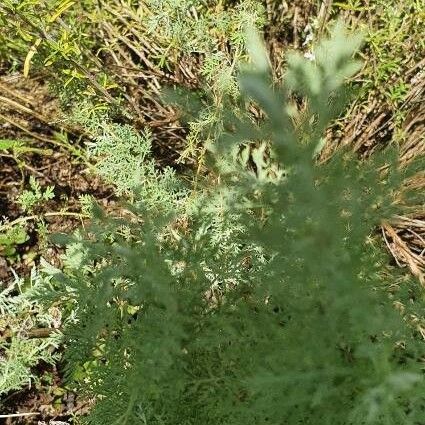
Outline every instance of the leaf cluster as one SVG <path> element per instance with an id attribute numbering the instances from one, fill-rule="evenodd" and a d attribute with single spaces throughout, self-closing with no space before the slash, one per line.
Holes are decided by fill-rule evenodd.
<path id="1" fill-rule="evenodd" d="M 29 178 L 30 190 L 24 190 L 19 196 L 17 202 L 21 207 L 23 211 L 31 211 L 42 203 L 50 200 L 54 198 L 54 186 L 48 186 L 43 190 L 39 182 L 32 176 Z"/>
<path id="2" fill-rule="evenodd" d="M 57 350 L 61 340 L 61 335 L 56 329 L 61 326 L 61 314 L 57 307 L 44 308 L 38 298 L 38 292 L 41 287 L 45 287 L 47 283 L 34 269 L 27 281 L 17 278 L 14 283 L 0 292 L 0 396 L 4 396 L 14 390 L 19 390 L 24 386 L 29 386 L 38 380 L 34 368 L 42 362 L 52 365 L 59 361 L 60 355 Z M 37 333 L 39 329 L 51 331 L 47 337 Z"/>

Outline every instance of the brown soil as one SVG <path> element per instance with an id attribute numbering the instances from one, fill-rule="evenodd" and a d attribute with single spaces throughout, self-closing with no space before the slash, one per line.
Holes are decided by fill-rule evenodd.
<path id="1" fill-rule="evenodd" d="M 58 265 L 58 248 L 50 244 L 46 244 L 37 229 L 41 217 L 47 228 L 49 233 L 64 232 L 68 233 L 82 224 L 80 218 L 60 213 L 80 213 L 81 209 L 79 197 L 85 194 L 91 195 L 106 206 L 113 198 L 112 191 L 90 172 L 89 166 L 65 147 L 58 146 L 55 132 L 65 132 L 69 138 L 71 146 L 78 150 L 82 144 L 79 130 L 67 127 L 60 119 L 56 101 L 49 96 L 47 88 L 40 79 L 24 79 L 18 75 L 14 77 L 0 77 L 0 86 L 3 90 L 2 97 L 7 100 L 0 103 L 0 139 L 31 141 L 29 147 L 43 150 L 39 152 L 19 153 L 0 151 L 0 215 L 3 225 L 28 216 L 38 216 L 24 223 L 30 239 L 24 244 L 17 247 L 18 255 L 11 257 L 0 256 L 0 278 L 4 284 L 13 277 L 12 268 L 18 275 L 27 274 L 41 256 L 51 263 Z M 28 189 L 29 176 L 34 176 L 43 188 L 48 185 L 54 186 L 54 199 L 41 205 L 35 212 L 24 213 L 16 200 L 23 189 Z M 44 214 L 53 212 L 58 215 L 48 216 Z"/>
<path id="2" fill-rule="evenodd" d="M 56 368 L 49 365 L 39 365 L 38 372 L 41 377 L 44 373 L 48 373 L 50 377 L 49 383 L 43 381 L 35 387 L 30 389 L 26 388 L 12 393 L 3 399 L 0 405 L 2 415 L 11 415 L 22 414 L 22 416 L 13 416 L 6 418 L 4 423 L 7 425 L 41 425 L 48 424 L 55 421 L 66 423 L 75 415 L 83 415 L 87 413 L 92 401 L 81 399 L 73 392 L 63 388 L 61 373 Z"/>

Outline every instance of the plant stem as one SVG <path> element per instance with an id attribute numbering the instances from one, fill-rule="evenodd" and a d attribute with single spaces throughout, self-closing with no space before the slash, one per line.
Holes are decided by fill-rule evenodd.
<path id="1" fill-rule="evenodd" d="M 41 414 L 37 412 L 28 412 L 26 413 L 22 413 L 8 414 L 0 415 L 0 418 L 8 418 L 21 417 L 36 416 Z"/>
<path id="2" fill-rule="evenodd" d="M 2 231 L 15 225 L 24 223 L 29 221 L 38 219 L 41 217 L 67 216 L 74 217 L 82 219 L 83 218 L 89 218 L 90 216 L 86 214 L 79 213 L 73 212 L 60 211 L 58 212 L 48 212 L 41 215 L 34 215 L 23 217 L 21 217 L 8 223 L 6 223 L 1 226 L 0 227 L 0 231 Z"/>

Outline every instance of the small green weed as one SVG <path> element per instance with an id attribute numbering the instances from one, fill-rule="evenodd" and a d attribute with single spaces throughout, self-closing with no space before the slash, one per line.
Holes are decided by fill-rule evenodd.
<path id="1" fill-rule="evenodd" d="M 41 186 L 37 180 L 32 176 L 29 178 L 30 190 L 24 190 L 19 196 L 17 202 L 21 207 L 24 212 L 29 212 L 34 211 L 35 208 L 39 206 L 44 202 L 46 202 L 54 198 L 54 186 L 48 186 L 43 190 Z"/>
<path id="2" fill-rule="evenodd" d="M 18 226 L 20 225 L 15 225 L 4 232 L 0 233 L 0 256 L 11 257 L 16 254 L 16 247 L 23 244 L 28 241 L 29 237 L 24 227 Z"/>

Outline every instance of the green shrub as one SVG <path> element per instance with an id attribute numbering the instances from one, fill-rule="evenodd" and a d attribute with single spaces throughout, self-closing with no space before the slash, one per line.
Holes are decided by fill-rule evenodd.
<path id="1" fill-rule="evenodd" d="M 58 329 L 62 326 L 62 319 L 60 310 L 56 307 L 44 308 L 37 297 L 41 287 L 46 287 L 46 283 L 34 269 L 29 279 L 25 280 L 16 278 L 15 282 L 0 292 L 0 396 L 4 396 L 14 390 L 19 390 L 25 386 L 29 387 L 39 380 L 34 368 L 42 362 L 53 365 L 61 358 L 57 349 L 61 341 L 61 335 Z"/>
<path id="2" fill-rule="evenodd" d="M 271 88 L 267 59 L 257 38 L 251 39 L 251 55 L 255 69 L 245 70 L 239 78 L 247 107 L 254 102 L 266 118 L 256 121 L 242 105 L 236 117 L 231 111 L 222 118 L 227 132 L 213 148 L 211 172 L 194 192 L 198 200 L 187 197 L 189 208 L 176 207 L 182 198 L 169 196 L 166 211 L 131 205 L 132 219 L 109 219 L 97 208 L 91 229 L 69 242 L 64 273 L 54 273 L 55 291 L 48 296 L 74 304 L 77 319 L 65 329 L 68 378 L 72 380 L 84 364 L 91 363 L 90 373 L 81 385 L 81 391 L 98 399 L 86 422 L 93 424 L 292 424 L 418 424 L 424 420 L 423 346 L 383 289 L 382 254 L 370 246 L 372 228 L 395 211 L 394 198 L 399 195 L 400 178 L 392 156 L 388 152 L 361 163 L 343 151 L 321 167 L 314 162 L 327 124 L 339 114 L 346 98 L 343 82 L 359 68 L 351 59 L 360 42 L 359 37 L 347 37 L 340 24 L 334 28 L 333 35 L 316 49 L 314 62 L 291 54 L 283 87 Z M 145 139 L 129 134 L 122 141 L 136 137 L 135 149 L 144 148 Z M 305 110 L 298 112 L 293 99 L 304 99 Z M 248 158 L 244 147 L 256 144 L 252 158 Z M 221 183 L 213 186 L 208 179 L 216 179 Z"/>

